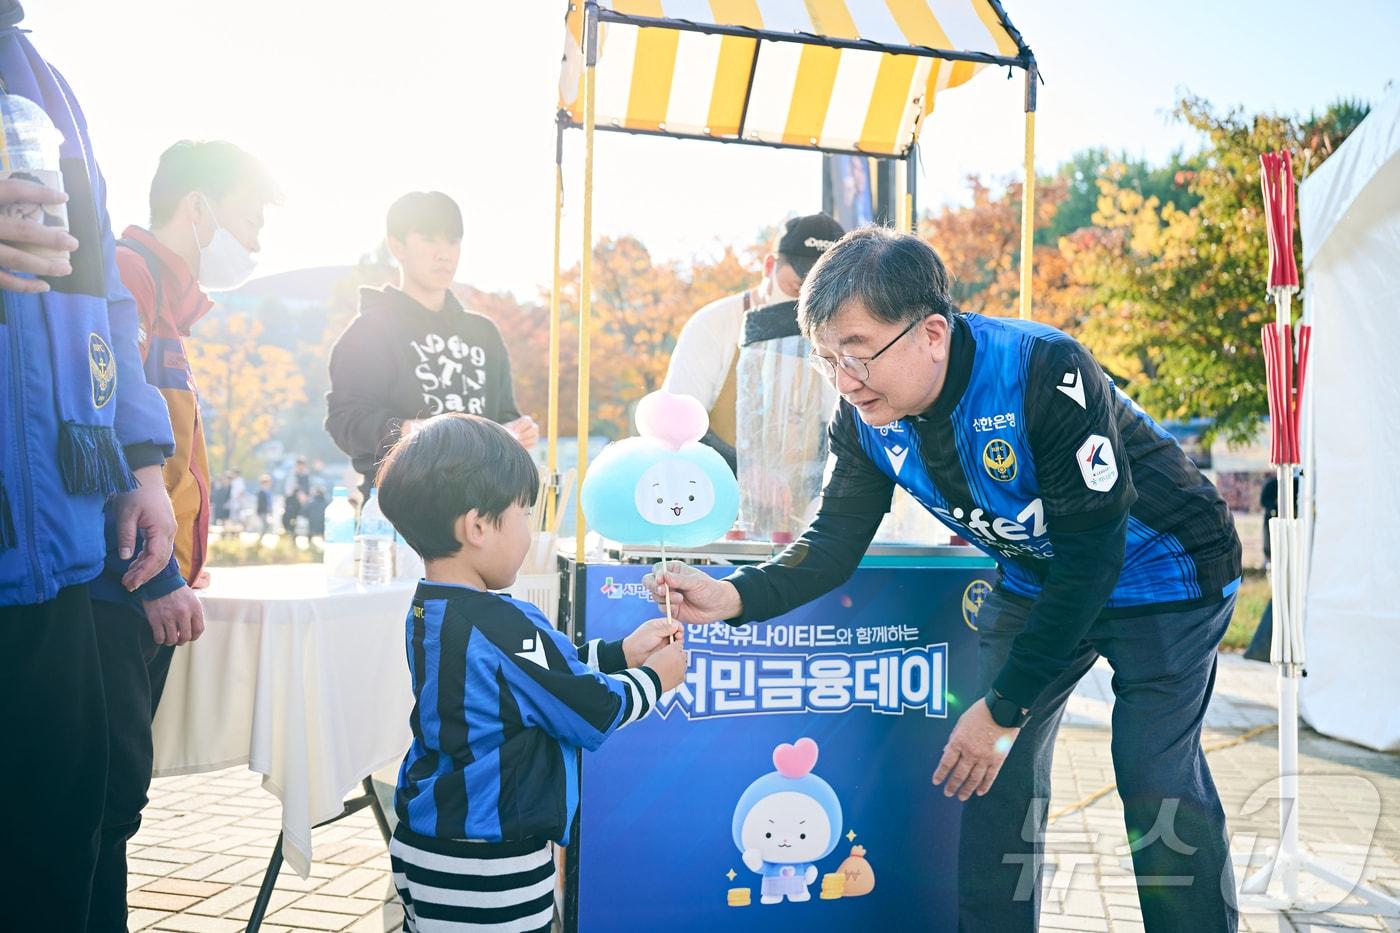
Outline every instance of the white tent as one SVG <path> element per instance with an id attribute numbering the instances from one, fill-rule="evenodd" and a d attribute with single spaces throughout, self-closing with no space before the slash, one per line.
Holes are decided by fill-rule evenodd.
<path id="1" fill-rule="evenodd" d="M 1315 504 L 1306 624 L 1307 678 L 1303 681 L 1302 714 L 1313 727 L 1326 734 L 1382 750 L 1400 750 L 1400 550 L 1395 533 L 1400 530 L 1400 226 L 1400 95 L 1398 91 L 1373 110 L 1360 126 L 1299 188 L 1305 316 L 1314 326 L 1306 390 L 1304 457 Z"/>

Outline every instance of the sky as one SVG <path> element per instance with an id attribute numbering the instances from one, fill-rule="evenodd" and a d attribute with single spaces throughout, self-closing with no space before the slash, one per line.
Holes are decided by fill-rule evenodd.
<path id="1" fill-rule="evenodd" d="M 286 202 L 268 213 L 258 274 L 312 266 L 350 264 L 380 243 L 386 207 L 405 190 L 441 189 L 462 204 L 467 226 L 459 280 L 533 299 L 551 277 L 554 129 L 565 0 L 237 0 L 25 0 L 31 41 L 67 76 L 85 110 L 97 156 L 107 179 L 114 226 L 145 222 L 149 179 L 161 150 L 180 138 L 228 138 L 260 156 L 279 179 Z M 1304 114 L 1345 96 L 1375 101 L 1400 90 L 1400 6 L 1393 0 L 1180 0 L 1169 5 L 1136 0 L 1002 0 L 1009 16 L 1034 51 L 1045 80 L 1039 92 L 1036 165 L 1044 173 L 1082 149 L 1100 146 L 1155 161 L 1199 143 L 1190 131 L 1169 119 L 1173 103 L 1188 91 L 1221 106 Z M 792 214 L 820 210 L 820 155 L 600 133 L 595 158 L 595 235 L 635 234 L 657 258 L 684 258 L 754 241 L 761 230 Z M 920 209 L 961 202 L 969 173 L 1002 182 L 1021 172 L 1023 80 L 989 67 L 966 85 L 941 95 L 921 135 Z M 566 135 L 565 260 L 577 260 L 581 232 L 582 133 Z"/>

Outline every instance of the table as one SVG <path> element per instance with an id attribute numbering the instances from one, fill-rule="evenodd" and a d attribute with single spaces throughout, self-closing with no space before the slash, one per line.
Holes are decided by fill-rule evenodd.
<path id="1" fill-rule="evenodd" d="M 414 698 L 404 653 L 404 619 L 412 598 L 413 583 L 366 588 L 353 581 L 328 581 L 320 564 L 212 569 L 212 585 L 201 593 L 207 627 L 201 639 L 176 651 L 153 726 L 155 776 L 166 776 L 211 771 L 242 764 L 263 776 L 263 786 L 282 802 L 282 837 L 273 861 L 285 860 L 303 879 L 308 876 L 312 855 L 312 828 L 347 813 L 345 797 L 374 771 L 401 758 L 411 741 L 408 719 Z"/>

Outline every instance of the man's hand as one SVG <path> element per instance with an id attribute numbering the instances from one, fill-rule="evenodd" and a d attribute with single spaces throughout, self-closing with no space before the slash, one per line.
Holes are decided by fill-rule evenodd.
<path id="1" fill-rule="evenodd" d="M 38 293 L 49 291 L 49 285 L 45 282 L 12 274 L 11 270 L 39 276 L 60 277 L 70 275 L 72 270 L 69 259 L 40 256 L 27 251 L 25 247 L 36 247 L 47 251 L 73 253 L 78 247 L 78 241 L 62 228 L 45 226 L 42 222 L 11 214 L 0 214 L 0 289 L 17 292 Z M 0 206 L 13 204 L 52 205 L 65 203 L 69 198 L 65 193 L 40 184 L 11 178 L 0 180 Z"/>
<path id="2" fill-rule="evenodd" d="M 162 597 L 152 600 L 143 600 L 144 609 L 156 645 L 182 645 L 197 639 L 204 631 L 202 606 L 192 587 L 184 586 Z"/>
<path id="3" fill-rule="evenodd" d="M 742 601 L 736 588 L 726 581 L 719 581 L 679 561 L 658 564 L 642 581 L 659 606 L 666 606 L 666 590 L 670 591 L 671 615 L 686 624 L 702 624 L 734 618 L 742 613 Z"/>
<path id="4" fill-rule="evenodd" d="M 134 553 L 137 530 L 144 534 L 144 547 L 123 576 L 122 582 L 128 591 L 134 591 L 156 576 L 168 564 L 173 548 L 176 522 L 171 503 L 165 488 L 160 467 L 154 465 L 135 470 L 138 488 L 113 498 L 118 517 L 117 530 L 118 556 L 123 560 L 130 559 Z"/>
<path id="5" fill-rule="evenodd" d="M 662 618 L 646 621 L 624 640 L 622 645 L 628 669 L 640 666 L 648 657 L 668 644 L 672 637 L 681 634 L 682 627 L 680 623 Z"/>
<path id="6" fill-rule="evenodd" d="M 981 797 L 991 788 L 1020 729 L 1000 727 L 993 719 L 985 700 L 980 699 L 959 718 L 932 778 L 932 783 L 937 786 L 947 780 L 943 793 L 948 797 L 956 795 L 960 801 L 966 801 L 975 793 Z"/>
<path id="7" fill-rule="evenodd" d="M 539 441 L 539 428 L 536 422 L 530 416 L 523 416 L 502 426 L 512 433 L 527 450 L 532 449 Z"/>

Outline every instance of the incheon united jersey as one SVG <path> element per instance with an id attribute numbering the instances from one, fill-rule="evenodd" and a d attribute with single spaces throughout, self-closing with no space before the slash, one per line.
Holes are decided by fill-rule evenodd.
<path id="1" fill-rule="evenodd" d="M 831 429 L 835 463 L 824 494 L 828 503 L 886 501 L 896 483 L 958 534 L 997 560 L 1006 592 L 1029 599 L 1039 596 L 1054 553 L 1050 534 L 1112 527 L 1128 514 L 1126 551 L 1121 572 L 1104 611 L 1215 602 L 1235 589 L 1240 575 L 1240 547 L 1228 509 L 1216 490 L 1169 435 L 1109 380 L 1093 357 L 1071 337 L 1051 327 L 1018 320 L 956 314 L 945 384 L 935 405 L 926 413 L 877 428 L 869 426 L 843 401 Z"/>

